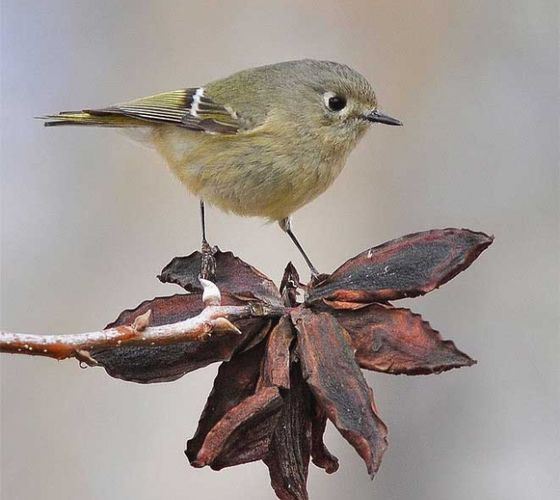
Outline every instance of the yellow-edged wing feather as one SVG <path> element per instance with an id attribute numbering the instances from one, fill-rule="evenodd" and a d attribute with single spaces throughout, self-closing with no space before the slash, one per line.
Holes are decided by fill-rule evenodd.
<path id="1" fill-rule="evenodd" d="M 189 129 L 212 133 L 234 134 L 239 130 L 240 126 L 235 112 L 227 107 L 215 102 L 209 97 L 205 95 L 203 87 L 171 91 L 158 94 L 99 109 L 90 109 L 74 112 L 62 112 L 58 114 L 44 117 L 46 126 L 67 125 L 87 125 L 111 127 L 132 127 L 145 126 L 149 123 L 156 124 L 171 124 Z"/>

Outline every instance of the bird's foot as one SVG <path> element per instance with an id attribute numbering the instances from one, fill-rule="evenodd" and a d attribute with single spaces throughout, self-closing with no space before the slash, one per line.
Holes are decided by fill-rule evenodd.
<path id="1" fill-rule="evenodd" d="M 201 278 L 213 281 L 215 277 L 216 267 L 216 260 L 214 256 L 216 251 L 216 247 L 211 247 L 205 239 L 202 243 L 201 252 L 202 255 L 201 262 L 200 276 Z"/>
<path id="2" fill-rule="evenodd" d="M 308 264 L 310 272 L 310 276 L 312 281 L 316 281 L 320 279 L 321 274 L 309 260 L 307 263 L 309 263 Z"/>

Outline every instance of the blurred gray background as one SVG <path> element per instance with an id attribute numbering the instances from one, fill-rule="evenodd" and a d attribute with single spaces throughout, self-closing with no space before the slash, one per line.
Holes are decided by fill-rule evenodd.
<path id="1" fill-rule="evenodd" d="M 364 74 L 375 86 L 383 110 L 403 120 L 403 129 L 375 126 L 353 153 L 344 172 L 328 192 L 296 214 L 295 227 L 319 269 L 327 272 L 363 249 L 409 232 L 442 227 L 467 227 L 495 234 L 496 242 L 467 272 L 431 295 L 406 303 L 480 362 L 477 366 L 430 377 L 396 377 L 368 372 L 382 417 L 390 428 L 390 446 L 377 478 L 371 483 L 357 454 L 331 427 L 326 442 L 341 461 L 340 471 L 331 477 L 312 467 L 309 482 L 312 499 L 553 499 L 559 493 L 559 346 L 558 11 L 554 1 L 223 1 L 47 1 L 2 0 L 2 193 L 1 328 L 33 332 L 94 330 L 146 298 L 180 291 L 154 277 L 173 256 L 187 254 L 199 246 L 198 204 L 167 171 L 157 155 L 108 130 L 67 128 L 46 130 L 31 117 L 60 110 L 103 105 L 166 90 L 198 85 L 246 67 L 303 57 L 324 58 L 347 63 Z M 145 386 L 113 380 L 100 369 L 80 370 L 76 362 L 4 356 L 2 362 L 2 499 L 177 499 L 192 498 L 273 499 L 266 468 L 260 462 L 218 472 L 190 469 L 183 454 L 184 441 L 193 434 L 217 367 L 197 371 L 174 383 Z M 295 249 L 277 227 L 255 219 L 241 219 L 209 209 L 209 238 L 278 280 L 288 259 L 305 268 Z"/>

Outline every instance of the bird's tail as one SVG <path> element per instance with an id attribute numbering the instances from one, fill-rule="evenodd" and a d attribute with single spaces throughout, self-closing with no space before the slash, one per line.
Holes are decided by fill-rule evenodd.
<path id="1" fill-rule="evenodd" d="M 61 112 L 55 115 L 48 115 L 37 118 L 44 120 L 44 126 L 50 126 L 72 125 L 89 126 L 116 127 L 133 127 L 145 125 L 141 120 L 126 116 L 115 112 L 103 110 L 85 110 L 81 111 L 69 111 Z"/>

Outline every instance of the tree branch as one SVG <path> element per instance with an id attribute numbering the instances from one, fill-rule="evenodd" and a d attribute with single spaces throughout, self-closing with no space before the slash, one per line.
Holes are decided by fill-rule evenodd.
<path id="1" fill-rule="evenodd" d="M 200 341 L 212 333 L 242 334 L 227 318 L 237 318 L 266 315 L 272 312 L 262 305 L 222 306 L 220 291 L 211 281 L 200 279 L 203 289 L 202 299 L 206 307 L 197 316 L 175 323 L 150 327 L 151 310 L 137 317 L 130 326 L 121 326 L 94 332 L 60 335 L 62 334 L 33 334 L 0 332 L 0 352 L 51 357 L 59 360 L 73 357 L 90 365 L 98 364 L 89 354 L 90 349 L 131 345 L 161 345 L 189 341 Z"/>

